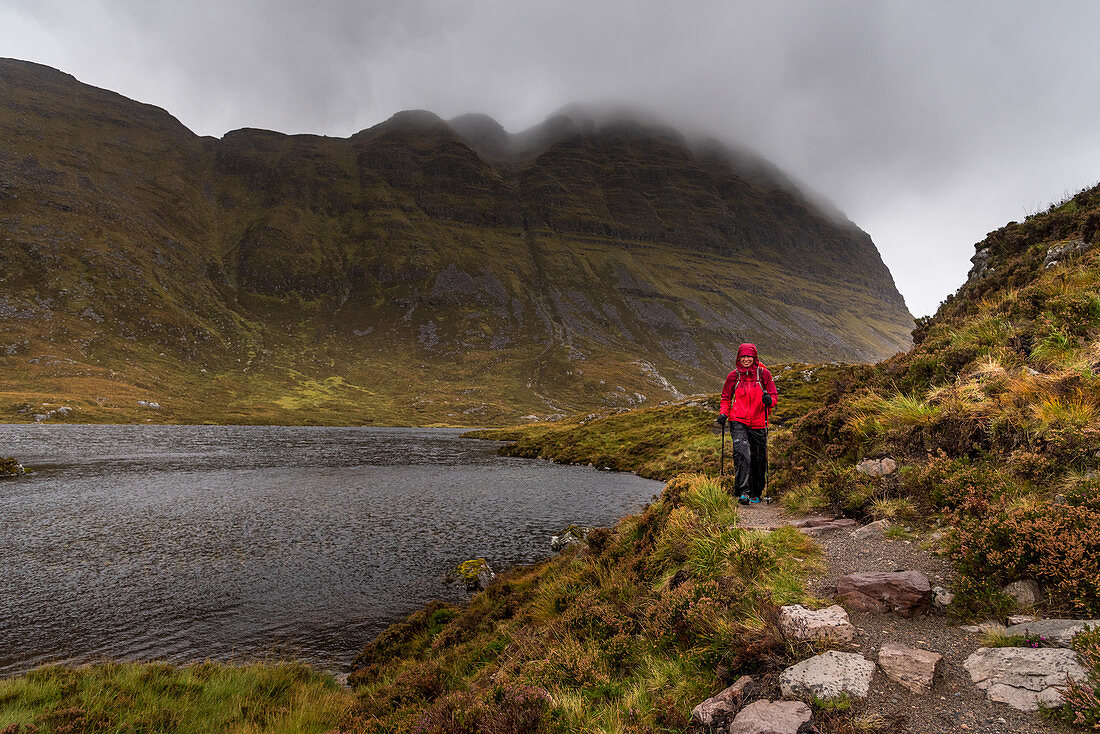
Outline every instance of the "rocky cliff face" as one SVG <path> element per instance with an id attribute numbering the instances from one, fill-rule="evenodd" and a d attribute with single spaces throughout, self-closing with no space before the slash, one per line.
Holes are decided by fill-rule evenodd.
<path id="1" fill-rule="evenodd" d="M 756 340 L 767 360 L 874 360 L 907 346 L 912 321 L 870 238 L 851 223 L 822 214 L 766 163 L 710 143 L 690 143 L 671 130 L 627 120 L 595 120 L 574 109 L 514 136 L 483 115 L 444 121 L 429 112 L 405 112 L 345 140 L 240 129 L 217 139 L 196 137 L 164 111 L 85 85 L 51 68 L 0 59 L 0 239 L 0 358 L 10 411 L 49 401 L 75 402 L 79 419 L 125 420 L 137 395 L 152 396 L 165 408 L 155 419 L 426 422 L 482 422 L 605 405 L 649 403 L 718 385 L 740 340 Z"/>

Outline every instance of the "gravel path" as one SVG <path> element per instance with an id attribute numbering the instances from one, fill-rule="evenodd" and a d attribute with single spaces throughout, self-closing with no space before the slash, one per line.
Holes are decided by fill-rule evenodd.
<path id="1" fill-rule="evenodd" d="M 850 612 L 850 620 L 857 630 L 856 646 L 865 657 L 876 661 L 881 643 L 890 641 L 943 654 L 941 673 L 929 695 L 916 695 L 888 678 L 877 668 L 870 695 L 862 708 L 862 713 L 887 717 L 905 715 L 911 734 L 943 734 L 961 732 L 975 732 L 981 734 L 1047 734 L 1066 730 L 1045 722 L 1035 714 L 1018 711 L 1006 705 L 990 702 L 972 682 L 962 666 L 963 661 L 980 646 L 981 635 L 963 631 L 941 611 L 933 612 L 907 620 L 892 614 Z M 868 538 L 853 539 L 849 528 L 826 533 L 815 539 L 822 549 L 828 569 L 824 576 L 808 579 L 808 589 L 817 596 L 828 599 L 834 596 L 836 583 L 846 574 L 863 571 L 894 571 L 917 570 L 923 572 L 934 586 L 948 586 L 952 577 L 950 564 L 923 548 L 921 539 L 891 540 L 878 533 Z M 742 526 L 764 529 L 779 527 L 790 522 L 779 505 L 761 505 L 741 507 Z"/>

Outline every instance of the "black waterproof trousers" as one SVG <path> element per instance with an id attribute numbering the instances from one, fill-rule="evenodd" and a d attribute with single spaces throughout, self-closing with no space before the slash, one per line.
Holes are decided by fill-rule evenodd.
<path id="1" fill-rule="evenodd" d="M 738 491 L 751 497 L 760 497 L 765 487 L 767 467 L 767 428 L 754 429 L 736 421 L 729 421 L 736 471 L 736 484 Z"/>

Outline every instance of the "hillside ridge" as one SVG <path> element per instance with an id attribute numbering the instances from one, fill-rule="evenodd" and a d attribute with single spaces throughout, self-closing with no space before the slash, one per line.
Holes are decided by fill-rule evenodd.
<path id="1" fill-rule="evenodd" d="M 774 181 L 742 176 L 718 151 L 702 156 L 674 136 L 642 125 L 578 125 L 563 115 L 512 137 L 484 115 L 445 122 L 432 112 L 408 110 L 344 139 L 241 128 L 217 138 L 195 136 L 164 110 L 88 86 L 47 67 L 6 59 L 0 62 L 0 127 L 11 144 L 0 156 L 0 230 L 5 290 L 0 308 L 0 361 L 8 377 L 0 392 L 10 406 L 5 419 L 24 419 L 58 403 L 74 408 L 73 420 L 485 424 L 597 407 L 651 404 L 708 387 L 741 340 L 754 340 L 778 358 L 861 361 L 881 358 L 907 345 L 912 319 L 869 237 L 850 223 L 838 224 Z M 526 154 L 506 160 L 485 151 L 509 152 L 517 139 Z M 135 409 L 139 398 L 163 406 L 155 416 Z"/>

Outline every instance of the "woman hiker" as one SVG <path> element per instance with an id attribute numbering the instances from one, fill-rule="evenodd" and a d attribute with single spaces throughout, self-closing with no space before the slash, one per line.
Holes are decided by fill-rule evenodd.
<path id="1" fill-rule="evenodd" d="M 759 361 L 755 344 L 743 343 L 738 349 L 736 367 L 726 378 L 721 396 L 720 411 L 717 421 L 723 429 L 728 420 L 736 468 L 736 486 L 739 492 L 741 504 L 758 503 L 765 486 L 767 467 L 767 436 L 768 416 L 777 403 L 777 391 L 770 371 Z"/>

